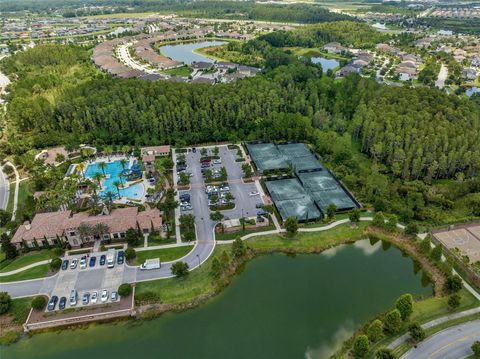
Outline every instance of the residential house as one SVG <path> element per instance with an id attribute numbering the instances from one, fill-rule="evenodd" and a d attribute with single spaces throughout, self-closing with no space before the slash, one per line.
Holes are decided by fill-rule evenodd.
<path id="1" fill-rule="evenodd" d="M 340 44 L 341 43 L 336 42 L 332 42 L 323 46 L 322 49 L 328 52 L 328 53 L 339 54 L 340 54 L 346 50 L 347 49 Z"/>
<path id="2" fill-rule="evenodd" d="M 462 79 L 469 81 L 473 81 L 475 80 L 477 76 L 477 72 L 475 69 L 471 68 L 464 68 L 462 72 Z"/>
<path id="3" fill-rule="evenodd" d="M 137 207 L 126 207 L 112 210 L 110 214 L 104 215 L 90 216 L 87 212 L 74 213 L 68 211 L 40 213 L 36 214 L 31 223 L 27 222 L 20 226 L 12 239 L 12 243 L 19 249 L 23 244 L 28 247 L 35 247 L 35 242 L 40 246 L 45 246 L 47 241 L 49 245 L 56 245 L 59 241 L 68 243 L 73 247 L 77 247 L 98 240 L 123 239 L 128 229 L 132 228 L 146 234 L 150 233 L 152 229 L 156 230 L 160 230 L 162 226 L 162 218 L 158 209 L 151 209 L 147 208 L 145 211 L 139 212 Z M 89 234 L 82 234 L 79 228 L 87 226 L 94 229 L 98 224 L 102 224 L 106 227 L 106 232 L 102 234 L 95 233 Z"/>

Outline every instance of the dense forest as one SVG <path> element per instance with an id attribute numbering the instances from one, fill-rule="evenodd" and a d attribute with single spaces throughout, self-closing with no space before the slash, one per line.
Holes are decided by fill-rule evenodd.
<path id="1" fill-rule="evenodd" d="M 293 4 L 289 5 L 275 4 L 258 4 L 252 1 L 195 1 L 173 0 L 106 0 L 90 1 L 68 0 L 64 1 L 54 0 L 35 1 L 27 0 L 8 0 L 0 2 L 0 12 L 29 10 L 30 11 L 45 13 L 60 13 L 67 17 L 74 17 L 115 13 L 142 12 L 150 11 L 169 12 L 174 12 L 181 16 L 188 16 L 208 18 L 221 18 L 255 20 L 262 20 L 282 22 L 315 23 L 329 21 L 335 21 L 352 19 L 346 15 L 334 13 L 319 5 L 311 4 Z M 85 5 L 94 6 L 89 10 Z M 98 7 L 105 6 L 104 10 Z"/>
<path id="2" fill-rule="evenodd" d="M 2 141 L 0 149 L 6 155 L 12 155 L 20 165 L 31 161 L 30 149 L 63 144 L 74 147 L 81 143 L 90 143 L 98 146 L 127 144 L 134 145 L 169 143 L 179 146 L 209 142 L 262 139 L 306 141 L 313 144 L 328 165 L 364 203 L 373 205 L 376 209 L 395 212 L 405 221 L 413 220 L 434 223 L 463 219 L 480 214 L 472 212 L 474 201 L 480 201 L 480 107 L 473 101 L 425 88 L 403 88 L 380 86 L 370 79 L 354 76 L 338 81 L 322 73 L 321 67 L 300 60 L 261 41 L 264 56 L 274 53 L 264 74 L 230 84 L 202 85 L 112 78 L 99 72 L 88 60 L 89 50 L 71 45 L 43 45 L 11 57 L 2 65 L 5 72 L 19 79 L 10 86 L 8 113 L 8 141 Z M 439 179 L 456 178 L 455 187 L 444 186 Z"/>
<path id="3" fill-rule="evenodd" d="M 310 47 L 317 47 L 333 41 L 341 43 L 344 46 L 351 46 L 359 48 L 372 48 L 378 43 L 385 41 L 389 39 L 389 35 L 376 31 L 373 27 L 368 24 L 349 21 L 338 21 L 336 22 L 329 22 L 307 26 L 290 31 L 277 31 L 259 37 L 259 39 L 267 42 L 274 47 L 289 47 L 293 46 Z"/>

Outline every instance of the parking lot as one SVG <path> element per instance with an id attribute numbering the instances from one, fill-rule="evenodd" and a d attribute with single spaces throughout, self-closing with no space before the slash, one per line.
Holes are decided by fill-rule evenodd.
<path id="1" fill-rule="evenodd" d="M 243 171 L 241 167 L 244 162 L 236 162 L 237 154 L 237 149 L 229 149 L 226 145 L 218 146 L 220 161 L 216 163 L 212 160 L 209 167 L 204 165 L 203 169 L 210 169 L 213 173 L 215 170 L 220 171 L 220 167 L 225 167 L 227 174 L 227 180 L 223 181 L 233 197 L 234 208 L 221 211 L 226 219 L 238 219 L 244 217 L 255 217 L 260 209 L 256 206 L 263 203 L 257 187 L 255 183 L 245 183 L 242 181 Z M 182 208 L 181 213 L 186 214 L 190 213 L 194 215 L 196 224 L 197 238 L 206 239 L 213 239 L 213 229 L 215 224 L 210 219 L 210 213 L 209 200 L 206 191 L 207 186 L 202 174 L 201 153 L 200 155 L 201 148 L 196 148 L 194 153 L 191 147 L 185 155 L 186 163 L 186 171 L 191 173 L 190 182 L 191 189 L 187 191 L 179 191 L 179 202 L 183 194 L 190 194 L 190 200 L 191 208 L 186 206 Z M 213 155 L 213 147 L 207 147 L 208 156 Z M 218 197 L 228 191 L 221 191 L 218 186 Z"/>
<path id="2" fill-rule="evenodd" d="M 60 298 L 65 297 L 66 299 L 65 308 L 78 307 L 82 307 L 108 303 L 112 302 L 111 296 L 112 292 L 116 292 L 121 284 L 125 282 L 125 264 L 118 264 L 117 259 L 118 251 L 116 251 L 115 264 L 113 268 L 107 268 L 107 264 L 100 265 L 100 259 L 101 255 L 106 255 L 107 252 L 100 252 L 92 254 L 74 255 L 65 257 L 64 260 L 68 260 L 68 267 L 59 271 L 54 288 L 53 287 L 52 296 L 58 296 L 58 301 L 55 306 L 55 310 L 59 310 Z M 77 290 L 77 302 L 75 306 L 70 305 L 70 296 L 73 289 Z M 89 299 L 88 304 L 83 304 L 82 300 L 85 293 L 89 293 Z M 81 269 L 80 262 L 82 257 L 86 257 L 86 268 Z M 108 290 L 108 298 L 102 301 L 102 290 Z M 97 292 L 97 299 L 95 303 L 92 303 L 92 293 Z M 75 258 L 79 263 L 72 270 L 71 264 Z M 96 258 L 94 266 L 89 266 L 89 262 L 92 257 Z M 47 311 L 50 311 L 47 305 Z"/>

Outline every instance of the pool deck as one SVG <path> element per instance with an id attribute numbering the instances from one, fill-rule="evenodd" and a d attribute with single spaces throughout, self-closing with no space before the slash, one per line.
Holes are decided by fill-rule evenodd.
<path id="1" fill-rule="evenodd" d="M 145 195 L 147 194 L 147 190 L 151 185 L 145 175 L 143 171 L 141 180 L 128 181 L 124 182 L 124 187 L 122 188 L 127 188 L 138 183 L 142 183 L 144 188 L 143 194 L 138 198 L 134 198 L 122 197 L 113 201 L 114 203 L 119 204 L 125 204 L 130 201 L 141 204 L 145 203 Z M 110 156 L 98 156 L 95 160 L 85 161 L 86 167 L 85 172 L 88 168 L 88 166 L 99 162 L 112 163 L 126 158 L 129 160 L 128 169 L 132 167 L 136 160 L 134 156 L 127 157 L 123 155 L 114 155 Z M 102 184 L 100 190 L 102 192 L 109 189 L 103 185 L 104 180 L 102 180 Z M 105 178 L 110 178 L 110 174 L 107 174 Z"/>

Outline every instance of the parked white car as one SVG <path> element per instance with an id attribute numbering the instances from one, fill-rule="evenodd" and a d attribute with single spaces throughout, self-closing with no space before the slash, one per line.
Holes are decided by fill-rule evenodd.
<path id="1" fill-rule="evenodd" d="M 87 261 L 85 256 L 81 258 L 80 261 L 80 269 L 85 269 L 87 266 Z"/>
<path id="2" fill-rule="evenodd" d="M 101 300 L 102 302 L 106 302 L 108 299 L 108 290 L 104 289 L 102 292 L 101 296 Z"/>
<path id="3" fill-rule="evenodd" d="M 259 192 L 257 191 L 251 191 L 250 193 L 249 191 L 249 196 L 255 196 L 259 195 Z"/>
<path id="4" fill-rule="evenodd" d="M 71 268 L 72 270 L 76 268 L 78 263 L 78 259 L 77 258 L 73 258 L 75 259 L 72 259 L 70 266 L 70 270 Z"/>
<path id="5" fill-rule="evenodd" d="M 90 300 L 92 304 L 96 304 L 97 302 L 98 296 L 97 292 L 93 292 L 91 296 Z"/>

